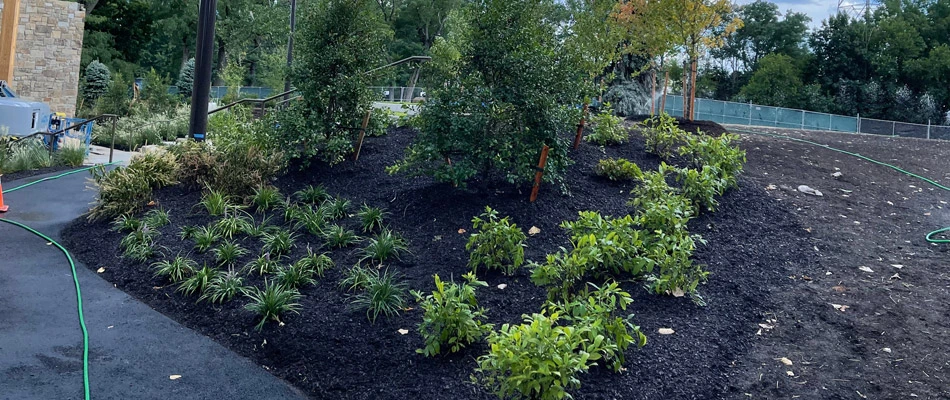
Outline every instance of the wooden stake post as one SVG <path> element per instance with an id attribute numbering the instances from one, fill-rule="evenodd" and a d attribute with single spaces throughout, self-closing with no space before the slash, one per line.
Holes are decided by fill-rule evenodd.
<path id="1" fill-rule="evenodd" d="M 665 106 L 667 94 L 667 90 L 669 82 L 669 71 L 666 71 L 663 89 L 663 97 L 661 98 L 660 111 L 661 113 L 666 111 L 665 110 Z"/>
<path id="2" fill-rule="evenodd" d="M 537 198 L 540 185 L 546 163 L 549 150 L 549 146 L 545 145 L 543 148 L 541 153 L 537 171 L 535 177 L 534 185 L 530 197 L 530 202 L 534 202 Z"/>
<path id="3" fill-rule="evenodd" d="M 365 132 L 367 128 L 371 113 L 371 110 L 368 110 L 363 120 L 358 138 L 354 159 L 354 162 L 358 160 L 360 153 L 362 144 L 365 136 Z"/>
<path id="4" fill-rule="evenodd" d="M 13 78 L 16 50 L 16 44 L 18 27 L 20 20 L 20 0 L 2 0 L 4 5 L 2 15 L 2 22 L 0 22 L 0 56 L 0 80 L 6 81 L 10 86 L 14 85 Z"/>
<path id="5" fill-rule="evenodd" d="M 585 103 L 582 109 L 582 117 L 578 125 L 573 147 L 575 150 L 578 148 L 586 122 L 586 115 L 588 110 L 589 104 Z"/>

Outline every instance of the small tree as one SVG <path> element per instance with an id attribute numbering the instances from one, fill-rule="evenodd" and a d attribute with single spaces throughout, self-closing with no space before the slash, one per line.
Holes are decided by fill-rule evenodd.
<path id="1" fill-rule="evenodd" d="M 567 105 L 578 104 L 577 85 L 581 76 L 558 34 L 560 26 L 551 16 L 556 5 L 552 0 L 477 0 L 465 9 L 466 33 L 452 44 L 459 52 L 457 69 L 442 69 L 452 73 L 443 84 L 435 87 L 416 120 L 420 133 L 411 147 L 406 150 L 406 158 L 388 171 L 431 175 L 439 180 L 461 185 L 479 175 L 485 178 L 495 175 L 513 183 L 525 183 L 533 177 L 540 153 L 546 144 L 550 149 L 544 179 L 551 182 L 560 182 L 568 162 L 566 139 L 558 136 L 579 118 L 578 112 L 571 112 Z"/>
<path id="2" fill-rule="evenodd" d="M 686 58 L 686 66 L 683 77 L 684 87 L 684 115 L 692 120 L 693 108 L 695 97 L 693 91 L 695 86 L 699 58 L 709 49 L 718 48 L 724 45 L 725 38 L 733 33 L 742 26 L 742 21 L 737 17 L 729 18 L 733 6 L 729 0 L 660 0 L 658 7 L 660 8 L 658 15 L 662 15 L 662 20 L 669 24 L 673 41 L 683 48 Z"/>
<path id="3" fill-rule="evenodd" d="M 317 156 L 331 164 L 339 162 L 352 151 L 353 129 L 371 105 L 373 93 L 369 88 L 372 78 L 367 72 L 383 63 L 386 55 L 386 46 L 393 33 L 382 21 L 370 0 L 322 0 L 308 5 L 303 8 L 300 29 L 297 34 L 297 53 L 292 71 L 293 82 L 303 96 L 304 107 L 288 118 L 309 121 L 298 129 L 294 128 L 282 129 L 278 136 L 281 146 L 293 158 L 309 159 Z"/>
<path id="4" fill-rule="evenodd" d="M 97 60 L 95 60 L 86 67 L 82 87 L 82 98 L 92 106 L 107 90 L 111 80 L 111 73 L 107 66 Z"/>
<path id="5" fill-rule="evenodd" d="M 179 93 L 182 97 L 190 98 L 192 94 L 194 82 L 195 62 L 194 58 L 190 58 L 185 64 L 180 71 L 178 79 L 176 83 Z"/>
<path id="6" fill-rule="evenodd" d="M 124 78 L 121 74 L 117 73 L 112 80 L 106 91 L 101 97 L 97 103 L 96 110 L 98 114 L 112 114 L 120 116 L 126 116 L 129 112 L 131 100 L 129 91 L 131 83 Z"/>
<path id="7" fill-rule="evenodd" d="M 143 86 L 140 92 L 139 98 L 149 112 L 156 113 L 164 113 L 174 108 L 176 101 L 174 96 L 170 95 L 168 91 L 169 82 L 167 78 L 160 75 L 153 68 L 144 76 Z"/>

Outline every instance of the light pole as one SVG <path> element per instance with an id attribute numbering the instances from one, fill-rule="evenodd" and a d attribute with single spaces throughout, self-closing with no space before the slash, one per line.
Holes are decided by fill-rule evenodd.
<path id="1" fill-rule="evenodd" d="M 295 28 L 296 22 L 296 0 L 291 0 L 290 23 L 290 31 L 287 49 L 287 67 L 284 90 L 285 92 L 290 91 L 291 87 L 290 71 L 292 66 Z M 290 96 L 288 95 L 283 99 L 285 100 Z"/>
<path id="2" fill-rule="evenodd" d="M 216 0 L 200 0 L 194 76 L 193 85 L 189 131 L 192 138 L 197 141 L 203 141 L 207 132 L 208 112 L 208 107 L 210 96 L 210 92 L 212 65 L 212 52 L 214 47 L 216 8 Z"/>

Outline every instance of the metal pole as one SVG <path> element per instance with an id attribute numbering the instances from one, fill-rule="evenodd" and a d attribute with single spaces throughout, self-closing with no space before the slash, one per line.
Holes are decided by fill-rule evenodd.
<path id="1" fill-rule="evenodd" d="M 855 133 L 861 133 L 861 120 L 860 113 L 857 113 L 857 132 Z"/>
<path id="2" fill-rule="evenodd" d="M 931 137 L 931 121 L 932 120 L 928 119 L 927 134 L 927 139 L 930 139 Z"/>
<path id="3" fill-rule="evenodd" d="M 291 89 L 290 71 L 292 66 L 293 56 L 294 39 L 296 20 L 296 0 L 291 0 L 290 23 L 290 32 L 288 40 L 287 53 L 287 75 L 285 78 L 285 82 L 284 91 L 286 92 Z M 285 101 L 289 98 L 289 94 L 284 97 Z"/>
<path id="4" fill-rule="evenodd" d="M 199 22 L 197 35 L 195 69 L 191 107 L 191 111 L 189 128 L 192 138 L 197 141 L 204 141 L 207 131 L 208 109 L 211 86 L 212 66 L 212 54 L 214 45 L 215 29 L 216 0 L 201 0 L 199 8 Z"/>
<path id="5" fill-rule="evenodd" d="M 892 121 L 892 136 L 896 136 L 896 122 Z"/>
<path id="6" fill-rule="evenodd" d="M 115 144 L 116 125 L 118 117 L 113 117 L 112 120 L 112 131 L 110 148 L 109 159 L 109 163 L 113 163 L 113 156 Z"/>
<path id="7" fill-rule="evenodd" d="M 802 114 L 801 123 L 801 129 L 804 130 L 805 115 L 805 111 L 804 110 L 800 113 Z"/>
<path id="8" fill-rule="evenodd" d="M 751 126 L 752 124 L 752 104 L 750 100 L 749 105 L 749 120 L 748 125 Z"/>

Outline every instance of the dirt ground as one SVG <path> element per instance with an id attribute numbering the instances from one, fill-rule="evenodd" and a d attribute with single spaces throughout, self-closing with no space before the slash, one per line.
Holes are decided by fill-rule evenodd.
<path id="1" fill-rule="evenodd" d="M 574 396 L 585 399 L 856 398 L 946 398 L 948 375 L 948 247 L 925 244 L 924 233 L 950 224 L 946 203 L 950 196 L 895 172 L 821 148 L 754 135 L 742 135 L 749 162 L 739 188 L 724 195 L 719 211 L 694 218 L 689 227 L 709 242 L 695 256 L 713 275 L 699 290 L 709 305 L 700 308 L 686 299 L 650 295 L 637 282 L 624 283 L 636 300 L 631 310 L 650 342 L 643 349 L 630 351 L 621 374 L 598 367 L 581 376 L 583 387 Z M 148 265 L 131 263 L 114 256 L 121 235 L 108 231 L 108 225 L 77 220 L 63 232 L 68 246 L 90 269 L 106 268 L 102 276 L 145 303 L 247 357 L 317 398 L 392 399 L 493 398 L 470 380 L 476 358 L 487 350 L 481 343 L 454 355 L 427 359 L 413 352 L 423 344 L 415 329 L 422 315 L 418 308 L 372 325 L 362 313 L 348 309 L 348 294 L 338 288 L 342 270 L 357 262 L 356 247 L 332 252 L 338 267 L 313 287 L 305 288 L 302 313 L 286 317 L 284 326 L 268 325 L 260 332 L 252 330 L 256 317 L 243 310 L 241 300 L 214 306 L 181 296 L 150 272 Z M 569 193 L 561 194 L 553 186 L 543 186 L 538 203 L 528 203 L 526 189 L 483 182 L 461 191 L 426 179 L 387 175 L 382 170 L 399 158 L 414 133 L 403 129 L 367 141 L 359 162 L 293 172 L 275 182 L 287 194 L 310 183 L 323 183 L 333 194 L 389 209 L 391 227 L 411 240 L 411 254 L 392 264 L 411 289 L 432 290 L 432 274 L 457 277 L 466 272 L 465 229 L 471 229 L 470 219 L 489 204 L 524 228 L 538 227 L 542 232 L 528 239 L 527 259 L 539 260 L 569 242 L 558 224 L 587 209 L 618 216 L 633 212 L 626 204 L 630 184 L 614 184 L 592 175 L 592 165 L 605 156 L 629 158 L 646 170 L 657 167 L 659 160 L 645 153 L 638 136 L 630 144 L 604 149 L 586 143 L 571 155 L 576 162 L 568 172 Z M 950 182 L 950 143 L 836 134 L 791 133 L 845 148 Z M 477 292 L 494 324 L 520 322 L 520 315 L 540 310 L 545 293 L 528 281 L 529 272 L 522 268 L 514 277 L 484 273 L 489 286 Z M 193 207 L 199 196 L 174 187 L 156 192 L 159 205 L 172 210 L 172 226 L 163 228 L 160 243 L 171 255 L 191 247 L 175 237 L 180 226 L 209 223 L 211 219 Z M 824 192 L 817 198 L 794 190 L 803 183 Z M 261 245 L 251 238 L 241 240 L 251 250 Z M 674 328 L 674 335 L 657 335 L 658 328 Z M 319 246 L 319 239 L 305 234 L 301 239 Z M 306 252 L 301 242 L 293 257 Z"/>
<path id="2" fill-rule="evenodd" d="M 795 283 L 792 290 L 774 293 L 781 307 L 772 311 L 775 323 L 756 338 L 754 354 L 759 358 L 759 367 L 740 384 L 742 390 L 758 398 L 792 397 L 833 399 L 950 398 L 950 267 L 950 245 L 926 243 L 925 234 L 950 225 L 950 193 L 885 167 L 812 145 L 743 133 L 743 146 L 748 152 L 747 178 L 794 214 L 815 244 L 811 250 L 820 256 L 819 269 L 803 267 L 787 279 Z M 935 180 L 946 186 L 950 181 L 950 142 L 835 133 L 769 129 L 759 131 L 792 136 L 861 154 Z M 795 189 L 804 184 L 823 192 L 821 197 L 806 195 Z M 784 356 L 794 363 L 789 367 L 775 360 Z"/>

